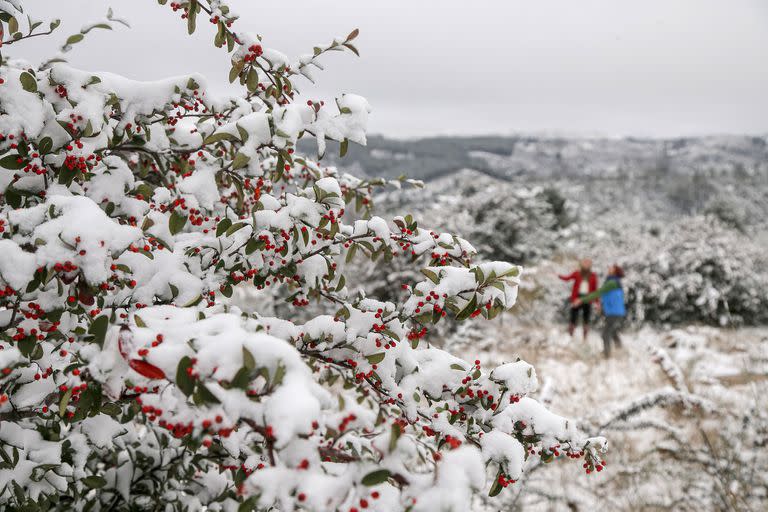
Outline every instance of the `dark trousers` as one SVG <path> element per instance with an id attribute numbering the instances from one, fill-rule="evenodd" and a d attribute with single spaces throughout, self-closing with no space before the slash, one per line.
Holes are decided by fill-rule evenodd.
<path id="1" fill-rule="evenodd" d="M 617 316 L 606 316 L 604 319 L 604 324 L 602 332 L 602 336 L 604 344 L 604 356 L 609 357 L 610 355 L 612 342 L 615 343 L 617 349 L 621 347 L 621 340 L 619 334 L 625 317 Z"/>
<path id="2" fill-rule="evenodd" d="M 578 306 L 574 307 L 572 306 L 570 310 L 570 325 L 575 326 L 578 322 L 578 317 L 582 314 L 583 322 L 584 326 L 588 326 L 590 322 L 591 312 L 591 303 L 583 303 Z"/>

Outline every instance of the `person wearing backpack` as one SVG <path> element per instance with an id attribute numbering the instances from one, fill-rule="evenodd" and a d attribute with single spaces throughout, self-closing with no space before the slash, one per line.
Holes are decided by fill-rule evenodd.
<path id="1" fill-rule="evenodd" d="M 604 355 L 606 358 L 610 357 L 612 343 L 615 344 L 616 348 L 620 348 L 622 345 L 619 333 L 623 325 L 626 314 L 626 310 L 624 294 L 621 282 L 624 273 L 620 266 L 614 264 L 609 268 L 608 275 L 603 285 L 596 291 L 581 298 L 581 301 L 587 301 L 596 299 L 599 297 L 604 317 L 604 323 L 602 333 L 602 337 L 604 345 Z"/>

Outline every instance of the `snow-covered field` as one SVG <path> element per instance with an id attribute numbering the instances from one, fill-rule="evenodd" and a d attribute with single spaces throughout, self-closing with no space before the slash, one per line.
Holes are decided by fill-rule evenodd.
<path id="1" fill-rule="evenodd" d="M 448 341 L 467 358 L 478 356 L 484 365 L 494 366 L 520 357 L 535 366 L 541 385 L 537 396 L 555 412 L 578 420 L 580 428 L 605 435 L 611 440 L 607 468 L 599 474 L 586 475 L 576 462 L 542 465 L 528 474 L 527 480 L 510 491 L 505 504 L 521 506 L 526 510 L 763 510 L 767 502 L 768 440 L 768 398 L 768 329 L 729 330 L 695 326 L 675 329 L 644 328 L 623 333 L 624 346 L 606 360 L 602 354 L 602 342 L 597 331 L 590 334 L 587 340 L 571 339 L 560 325 L 534 326 L 511 325 L 507 317 L 507 326 L 498 322 L 467 337 L 463 333 Z M 507 510 L 496 503 L 489 503 L 489 510 Z"/>

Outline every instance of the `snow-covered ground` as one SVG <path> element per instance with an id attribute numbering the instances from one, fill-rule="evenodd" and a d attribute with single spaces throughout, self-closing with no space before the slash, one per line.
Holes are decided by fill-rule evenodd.
<path id="1" fill-rule="evenodd" d="M 677 329 L 645 328 L 623 332 L 624 347 L 605 360 L 599 332 L 591 332 L 587 340 L 571 339 L 560 325 L 531 327 L 513 324 L 483 325 L 472 337 L 460 332 L 448 342 L 466 358 L 478 356 L 484 365 L 493 366 L 519 357 L 535 366 L 541 385 L 537 396 L 557 413 L 579 420 L 580 428 L 605 435 L 611 440 L 606 469 L 598 474 L 586 475 L 577 463 L 565 460 L 532 471 L 526 480 L 504 495 L 505 506 L 520 505 L 526 510 L 668 510 L 762 510 L 768 502 L 766 471 L 768 467 L 768 417 L 766 413 L 768 385 L 768 329 L 729 330 L 695 326 Z M 496 502 L 489 502 L 487 510 L 507 510 Z"/>

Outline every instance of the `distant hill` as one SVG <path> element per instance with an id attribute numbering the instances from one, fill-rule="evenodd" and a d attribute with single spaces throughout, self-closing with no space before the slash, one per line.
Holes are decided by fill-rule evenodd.
<path id="1" fill-rule="evenodd" d="M 324 159 L 327 163 L 371 176 L 394 177 L 401 175 L 428 181 L 468 167 L 503 180 L 513 180 L 521 177 L 544 179 L 572 177 L 587 178 L 667 176 L 671 175 L 700 176 L 768 177 L 768 137 L 718 136 L 664 139 L 622 138 L 554 138 L 518 136 L 514 137 L 437 137 L 412 140 L 395 140 L 373 135 L 365 148 L 352 144 L 343 160 L 338 157 L 338 144 L 330 144 Z M 312 151 L 311 146 L 303 149 Z"/>

